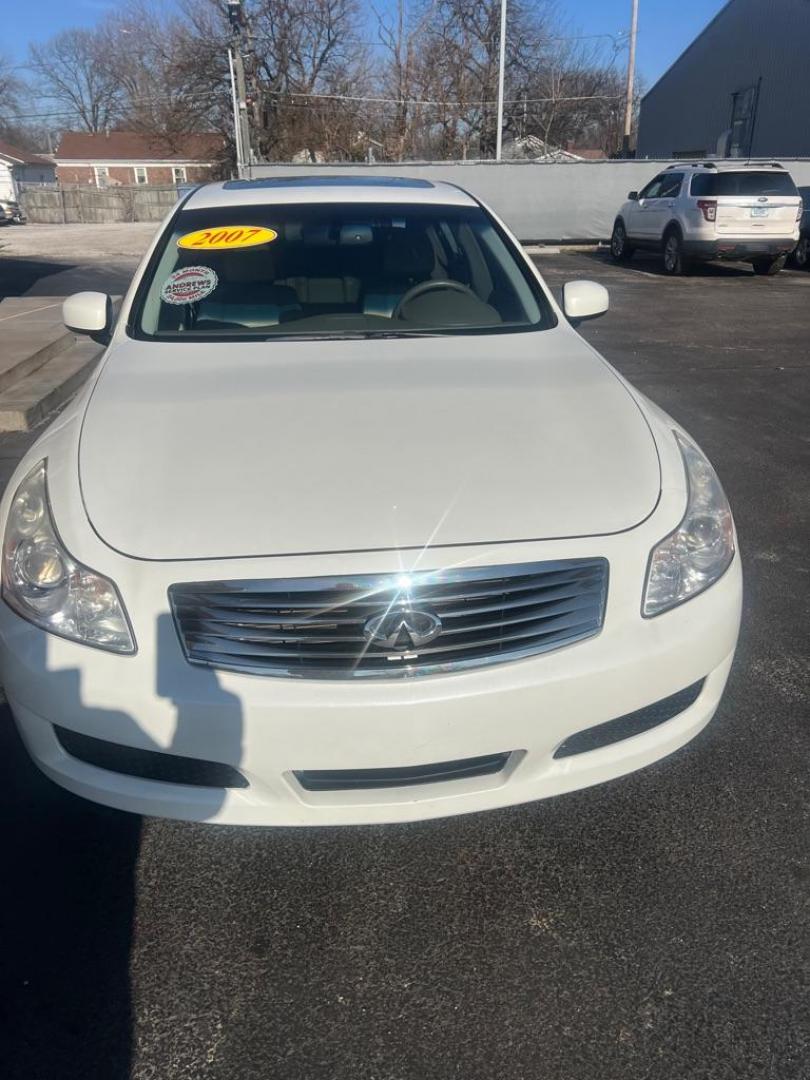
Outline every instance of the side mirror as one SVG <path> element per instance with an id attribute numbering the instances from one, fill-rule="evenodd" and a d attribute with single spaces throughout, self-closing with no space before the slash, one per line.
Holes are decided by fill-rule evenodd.
<path id="1" fill-rule="evenodd" d="M 563 287 L 563 309 L 566 316 L 571 322 L 576 323 L 582 320 L 596 317 L 606 312 L 609 307 L 609 295 L 607 289 L 599 283 L 586 280 L 574 280 L 566 283 Z"/>
<path id="2" fill-rule="evenodd" d="M 628 193 L 628 200 L 633 201 L 638 201 L 639 197 L 638 191 L 633 190 Z"/>
<path id="3" fill-rule="evenodd" d="M 73 294 L 64 301 L 62 306 L 63 320 L 67 328 L 76 333 L 89 336 L 92 340 L 105 345 L 109 343 L 113 321 L 113 304 L 110 296 L 99 292 L 87 291 Z"/>

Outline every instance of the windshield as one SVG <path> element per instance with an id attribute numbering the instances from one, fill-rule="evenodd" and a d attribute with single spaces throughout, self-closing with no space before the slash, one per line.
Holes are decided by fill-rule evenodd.
<path id="1" fill-rule="evenodd" d="M 735 172 L 702 173 L 694 176 L 691 183 L 691 194 L 702 196 L 795 196 L 799 193 L 789 173 L 773 170 L 749 171 Z"/>
<path id="2" fill-rule="evenodd" d="M 161 339 L 323 336 L 490 333 L 544 329 L 556 323 L 542 290 L 502 232 L 482 208 L 470 205 L 315 204 L 253 205 L 179 212 L 151 262 L 135 303 L 131 331 L 135 336 Z"/>

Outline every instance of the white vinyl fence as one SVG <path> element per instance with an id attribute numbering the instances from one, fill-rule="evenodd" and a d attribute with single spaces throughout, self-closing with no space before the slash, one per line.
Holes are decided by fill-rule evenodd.
<path id="1" fill-rule="evenodd" d="M 278 164 L 254 165 L 247 168 L 245 176 L 256 179 L 300 175 L 363 175 L 398 176 L 448 181 L 467 189 L 494 209 L 522 241 L 589 241 L 609 238 L 617 211 L 631 189 L 638 190 L 671 161 L 639 159 L 556 163 L 523 162 L 415 163 L 375 165 L 298 165 Z M 810 204 L 810 159 L 782 159 L 782 164 L 790 170 L 797 184 L 808 188 L 804 203 Z"/>
<path id="2" fill-rule="evenodd" d="M 639 189 L 670 161 L 643 159 L 552 163 L 528 162 L 405 163 L 401 164 L 313 165 L 271 164 L 248 166 L 245 176 L 254 179 L 307 175 L 399 176 L 447 181 L 465 188 L 493 208 L 502 217 L 522 241 L 591 241 L 609 238 L 617 211 L 631 189 Z M 44 223 L 94 223 L 161 220 L 179 197 L 175 186 L 125 186 L 97 189 L 89 185 L 70 187 L 24 187 L 20 197 L 30 221 Z M 799 188 L 804 188 L 805 204 L 810 206 L 810 159 L 782 159 L 782 164 L 790 170 Z"/>

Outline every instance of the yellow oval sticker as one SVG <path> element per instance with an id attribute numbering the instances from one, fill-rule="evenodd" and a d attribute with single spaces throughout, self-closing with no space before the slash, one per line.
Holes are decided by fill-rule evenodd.
<path id="1" fill-rule="evenodd" d="M 233 226 L 220 228 L 196 230 L 177 239 L 177 247 L 196 250 L 212 250 L 242 248 L 266 244 L 275 240 L 279 234 L 274 230 L 269 228 L 246 226 Z"/>

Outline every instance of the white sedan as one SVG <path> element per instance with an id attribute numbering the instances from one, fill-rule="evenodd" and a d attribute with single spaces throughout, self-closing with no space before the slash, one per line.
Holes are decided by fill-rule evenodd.
<path id="1" fill-rule="evenodd" d="M 81 293 L 64 302 L 66 324 L 109 345 L 89 385 L 28 452 L 7 488 L 0 511 L 3 539 L 0 656 L 6 693 L 28 751 L 47 776 L 77 794 L 127 811 L 256 826 L 406 821 L 505 806 L 594 785 L 656 761 L 687 743 L 715 714 L 732 662 L 741 616 L 741 573 L 731 512 L 715 472 L 688 434 L 615 372 L 576 332 L 576 323 L 607 310 L 607 292 L 595 282 L 569 282 L 560 306 L 498 217 L 459 187 L 420 180 L 322 177 L 211 184 L 191 192 L 168 218 L 133 281 L 116 321 L 105 294 Z"/>

